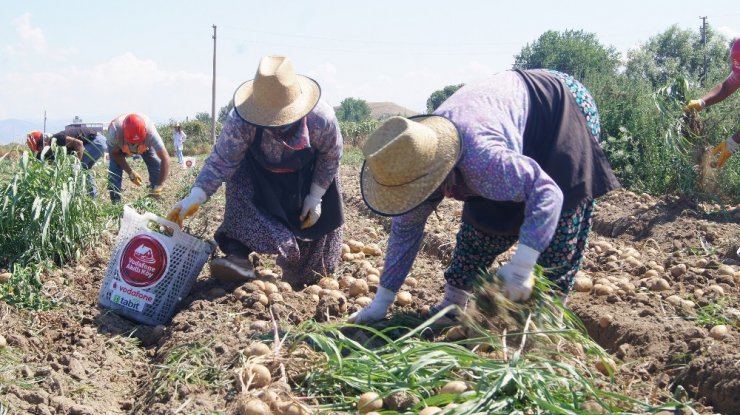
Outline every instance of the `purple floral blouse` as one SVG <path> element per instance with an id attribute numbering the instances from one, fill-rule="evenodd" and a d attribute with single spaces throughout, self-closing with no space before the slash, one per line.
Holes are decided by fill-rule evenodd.
<path id="1" fill-rule="evenodd" d="M 326 190 L 337 174 L 343 149 L 343 142 L 338 122 L 331 106 L 321 100 L 312 111 L 300 120 L 300 128 L 291 136 L 285 136 L 279 127 L 264 129 L 261 148 L 269 162 L 276 163 L 300 149 L 311 147 L 315 148 L 316 162 L 313 182 Z M 232 110 L 228 117 L 213 151 L 209 156 L 194 185 L 202 188 L 209 196 L 216 192 L 222 182 L 227 181 L 236 171 L 255 137 L 256 127 L 242 119 Z"/>
<path id="2" fill-rule="evenodd" d="M 525 217 L 519 233 L 519 242 L 541 252 L 545 250 L 554 234 L 562 206 L 563 196 L 558 186 L 539 166 L 534 160 L 522 154 L 524 132 L 530 102 L 527 88 L 520 76 L 512 70 L 496 74 L 476 83 L 467 84 L 444 102 L 433 114 L 446 117 L 456 125 L 462 137 L 462 157 L 456 166 L 463 180 L 458 189 L 452 189 L 444 193 L 462 194 L 478 196 L 497 201 L 516 201 L 525 203 Z M 412 266 L 422 241 L 424 226 L 428 217 L 441 201 L 441 197 L 430 197 L 426 202 L 410 212 L 393 218 L 389 243 L 381 285 L 393 291 L 398 291 Z"/>

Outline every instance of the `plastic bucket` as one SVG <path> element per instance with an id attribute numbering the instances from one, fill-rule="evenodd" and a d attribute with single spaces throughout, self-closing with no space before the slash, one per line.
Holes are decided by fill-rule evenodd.
<path id="1" fill-rule="evenodd" d="M 172 317 L 180 302 L 187 296 L 213 249 L 212 245 L 200 239 L 181 231 L 177 225 L 163 218 L 148 212 L 142 215 L 129 206 L 125 206 L 118 237 L 99 294 L 100 305 L 130 319 L 149 325 L 166 324 Z"/>

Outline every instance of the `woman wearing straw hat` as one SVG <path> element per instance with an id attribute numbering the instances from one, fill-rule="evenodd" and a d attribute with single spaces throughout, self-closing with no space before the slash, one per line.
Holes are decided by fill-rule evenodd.
<path id="1" fill-rule="evenodd" d="M 551 70 L 517 70 L 496 74 L 480 82 L 464 86 L 448 99 L 431 115 L 407 119 L 399 117 L 391 118 L 369 137 L 362 151 L 366 158 L 361 175 L 361 190 L 366 204 L 377 213 L 394 217 L 380 286 L 371 304 L 350 317 L 353 322 L 362 323 L 382 319 L 411 268 L 422 242 L 424 225 L 427 218 L 445 196 L 464 201 L 462 220 L 452 261 L 445 273 L 446 283 L 442 302 L 432 308 L 433 312 L 454 304 L 465 310 L 474 278 L 517 241 L 518 245 L 512 259 L 497 270 L 503 282 L 502 291 L 511 300 L 526 300 L 531 295 L 535 263 L 544 266 L 548 277 L 567 295 L 579 267 L 590 228 L 594 199 L 620 186 L 598 144 L 600 129 L 598 112 L 590 93 L 571 76 Z"/>
<path id="2" fill-rule="evenodd" d="M 343 216 L 338 177 L 338 170 L 343 144 L 338 122 L 331 106 L 320 100 L 320 88 L 316 81 L 295 73 L 291 59 L 280 56 L 269 56 L 261 59 L 255 78 L 239 86 L 234 95 L 234 109 L 230 112 L 213 151 L 208 158 L 189 195 L 175 205 L 167 217 L 181 225 L 183 219 L 191 215 L 226 181 L 226 204 L 223 222 L 216 232 L 215 239 L 226 256 L 211 261 L 211 274 L 218 279 L 228 281 L 254 278 L 253 265 L 248 258 L 251 252 L 278 254 L 277 264 L 283 269 L 282 278 L 297 288 L 315 282 L 319 276 L 331 273 L 338 262 L 341 249 Z"/>

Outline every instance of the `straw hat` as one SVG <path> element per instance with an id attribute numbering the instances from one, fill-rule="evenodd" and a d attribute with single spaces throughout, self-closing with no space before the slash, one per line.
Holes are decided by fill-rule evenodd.
<path id="1" fill-rule="evenodd" d="M 296 74 L 291 59 L 283 56 L 268 56 L 262 58 L 254 79 L 246 82 L 239 86 L 234 95 L 234 105 L 239 116 L 248 122 L 261 126 L 268 127 L 283 126 L 298 120 L 310 112 L 318 102 L 321 94 L 320 88 L 317 82 L 305 76 Z"/>
<path id="2" fill-rule="evenodd" d="M 366 204 L 377 213 L 390 216 L 400 215 L 413 209 L 423 202 L 440 186 L 459 159 L 461 152 L 461 142 L 459 134 L 454 124 L 446 118 L 439 116 L 423 116 L 410 119 L 400 117 L 391 117 L 369 136 L 362 149 L 365 159 L 361 173 L 361 191 Z"/>

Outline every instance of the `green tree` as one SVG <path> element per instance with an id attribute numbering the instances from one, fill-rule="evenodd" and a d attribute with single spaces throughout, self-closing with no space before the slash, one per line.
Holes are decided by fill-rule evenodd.
<path id="1" fill-rule="evenodd" d="M 234 103 L 232 98 L 226 106 L 221 107 L 218 114 L 218 118 L 217 118 L 219 123 L 223 124 L 226 120 L 230 111 L 234 108 Z"/>
<path id="2" fill-rule="evenodd" d="M 458 84 L 456 85 L 446 85 L 443 89 L 433 92 L 427 100 L 426 105 L 427 113 L 431 113 L 435 110 L 448 98 L 465 84 Z"/>
<path id="3" fill-rule="evenodd" d="M 196 113 L 195 118 L 196 120 L 210 125 L 211 121 L 211 116 L 209 113 L 205 112 L 200 112 Z"/>
<path id="4" fill-rule="evenodd" d="M 550 31 L 543 33 L 533 44 L 527 44 L 515 58 L 514 68 L 521 69 L 530 69 L 543 68 L 552 69 L 567 73 L 578 79 L 584 79 L 588 74 L 597 73 L 616 74 L 619 63 L 620 55 L 613 46 L 605 47 L 598 40 L 594 34 L 581 31 L 568 30 L 564 32 Z"/>
<path id="5" fill-rule="evenodd" d="M 706 47 L 702 42 L 700 34 L 694 31 L 681 29 L 674 25 L 665 31 L 651 38 L 644 44 L 628 53 L 628 57 L 625 73 L 627 77 L 645 79 L 655 88 L 665 86 L 678 76 L 698 80 L 705 79 L 705 83 L 716 82 L 718 76 L 726 76 L 728 69 L 728 52 L 729 42 L 727 38 L 714 32 L 710 26 L 707 32 L 707 38 Z M 704 73 L 704 61 L 706 55 L 707 73 Z"/>
<path id="6" fill-rule="evenodd" d="M 339 121 L 361 122 L 370 119 L 371 111 L 368 103 L 364 100 L 356 98 L 348 97 L 341 102 L 336 114 Z"/>

